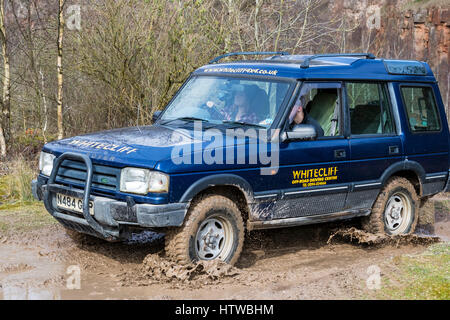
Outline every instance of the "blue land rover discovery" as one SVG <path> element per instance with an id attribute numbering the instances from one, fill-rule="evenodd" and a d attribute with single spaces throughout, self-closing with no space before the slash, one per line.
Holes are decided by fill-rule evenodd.
<path id="1" fill-rule="evenodd" d="M 436 80 L 429 66 L 425 62 L 377 59 L 371 54 L 290 55 L 283 52 L 240 52 L 221 56 L 193 72 L 164 110 L 155 114 L 153 126 L 123 128 L 79 136 L 49 143 L 44 146 L 40 158 L 40 175 L 32 183 L 34 197 L 43 201 L 50 214 L 68 229 L 110 240 L 126 239 L 132 230 L 158 230 L 166 233 L 166 254 L 182 265 L 192 261 L 220 259 L 233 265 L 242 251 L 245 231 L 302 225 L 361 217 L 363 227 L 372 233 L 405 234 L 413 232 L 418 221 L 420 201 L 449 188 L 449 131 L 443 103 Z M 234 55 L 269 55 L 264 59 L 218 63 L 222 58 Z"/>

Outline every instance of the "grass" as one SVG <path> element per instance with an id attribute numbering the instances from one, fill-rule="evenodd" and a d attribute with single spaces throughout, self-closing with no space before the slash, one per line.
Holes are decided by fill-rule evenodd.
<path id="1" fill-rule="evenodd" d="M 26 161 L 22 158 L 17 158 L 16 160 L 6 163 L 3 169 L 0 173 L 0 210 L 9 209 L 20 206 L 33 204 L 35 201 L 32 194 L 31 187 L 31 180 L 36 177 L 37 171 L 29 161 Z"/>
<path id="2" fill-rule="evenodd" d="M 376 298 L 381 299 L 435 300 L 450 300 L 450 243 L 439 243 L 431 246 L 423 253 L 418 255 L 395 257 L 392 266 L 387 265 L 383 269 L 390 268 L 388 273 L 382 275 L 382 289 L 377 291 Z"/>
<path id="3" fill-rule="evenodd" d="M 22 232 L 26 232 L 40 229 L 57 223 L 57 221 L 47 212 L 42 203 L 37 202 L 32 204 L 23 204 L 12 209 L 0 210 L 0 235 L 16 234 Z"/>
<path id="4" fill-rule="evenodd" d="M 17 159 L 7 163 L 3 163 L 0 173 L 0 235 L 6 235 L 23 231 L 31 231 L 52 224 L 56 222 L 45 209 L 42 203 L 34 200 L 31 190 L 31 181 L 36 176 L 37 170 L 33 166 L 32 162 L 26 161 L 22 158 Z"/>

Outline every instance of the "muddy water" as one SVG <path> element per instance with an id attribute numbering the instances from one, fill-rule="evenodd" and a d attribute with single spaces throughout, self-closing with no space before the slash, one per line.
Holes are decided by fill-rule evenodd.
<path id="1" fill-rule="evenodd" d="M 57 225 L 47 229 L 19 235 L 0 241 L 0 299 L 337 299 L 349 299 L 361 297 L 367 291 L 366 284 L 368 267 L 374 265 L 380 266 L 383 273 L 383 266 L 396 256 L 419 253 L 425 249 L 428 241 L 386 243 L 382 245 L 363 245 L 344 239 L 351 225 L 343 224 L 326 224 L 326 225 L 254 232 L 248 238 L 241 258 L 235 269 L 219 265 L 222 273 L 216 274 L 210 270 L 217 270 L 208 265 L 192 266 L 187 270 L 179 267 L 166 260 L 163 253 L 163 242 L 160 236 L 149 234 L 134 239 L 133 243 L 107 243 L 100 240 L 84 237 L 74 240 L 67 235 L 63 228 Z M 450 234 L 450 217 L 446 214 L 436 214 L 435 233 L 445 239 Z M 341 239 L 328 240 L 337 229 L 348 230 Z"/>

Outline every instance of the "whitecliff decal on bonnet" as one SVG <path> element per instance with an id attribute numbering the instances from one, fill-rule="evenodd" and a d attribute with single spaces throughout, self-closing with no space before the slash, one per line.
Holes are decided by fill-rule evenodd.
<path id="1" fill-rule="evenodd" d="M 97 142 L 94 141 L 82 140 L 75 139 L 71 141 L 70 140 L 69 145 L 75 145 L 79 147 L 83 147 L 95 149 L 99 149 L 111 151 L 121 153 L 126 152 L 124 153 L 129 154 L 137 151 L 138 149 L 131 147 L 126 146 L 107 143 Z"/>

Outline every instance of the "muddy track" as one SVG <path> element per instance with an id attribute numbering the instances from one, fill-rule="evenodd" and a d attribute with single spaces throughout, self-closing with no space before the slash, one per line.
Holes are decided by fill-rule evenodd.
<path id="1" fill-rule="evenodd" d="M 76 241 L 69 237 L 63 228 L 56 225 L 24 234 L 0 238 L 0 298 L 95 299 L 257 299 L 348 299 L 365 297 L 368 293 L 366 283 L 368 266 L 377 265 L 383 271 L 396 256 L 423 252 L 426 247 L 437 239 L 415 235 L 398 239 L 373 239 L 357 229 L 358 223 L 350 223 L 341 223 L 254 232 L 247 237 L 242 256 L 235 267 L 214 263 L 203 263 L 182 268 L 168 260 L 163 253 L 164 240 L 161 236 L 150 233 L 136 237 L 132 243 L 109 243 L 89 237 L 82 237 Z M 75 266 L 80 269 L 81 290 L 69 290 L 66 286 L 70 276 L 67 272 L 67 266 Z M 450 230 L 448 213 L 436 216 L 435 230 L 447 237 Z"/>

